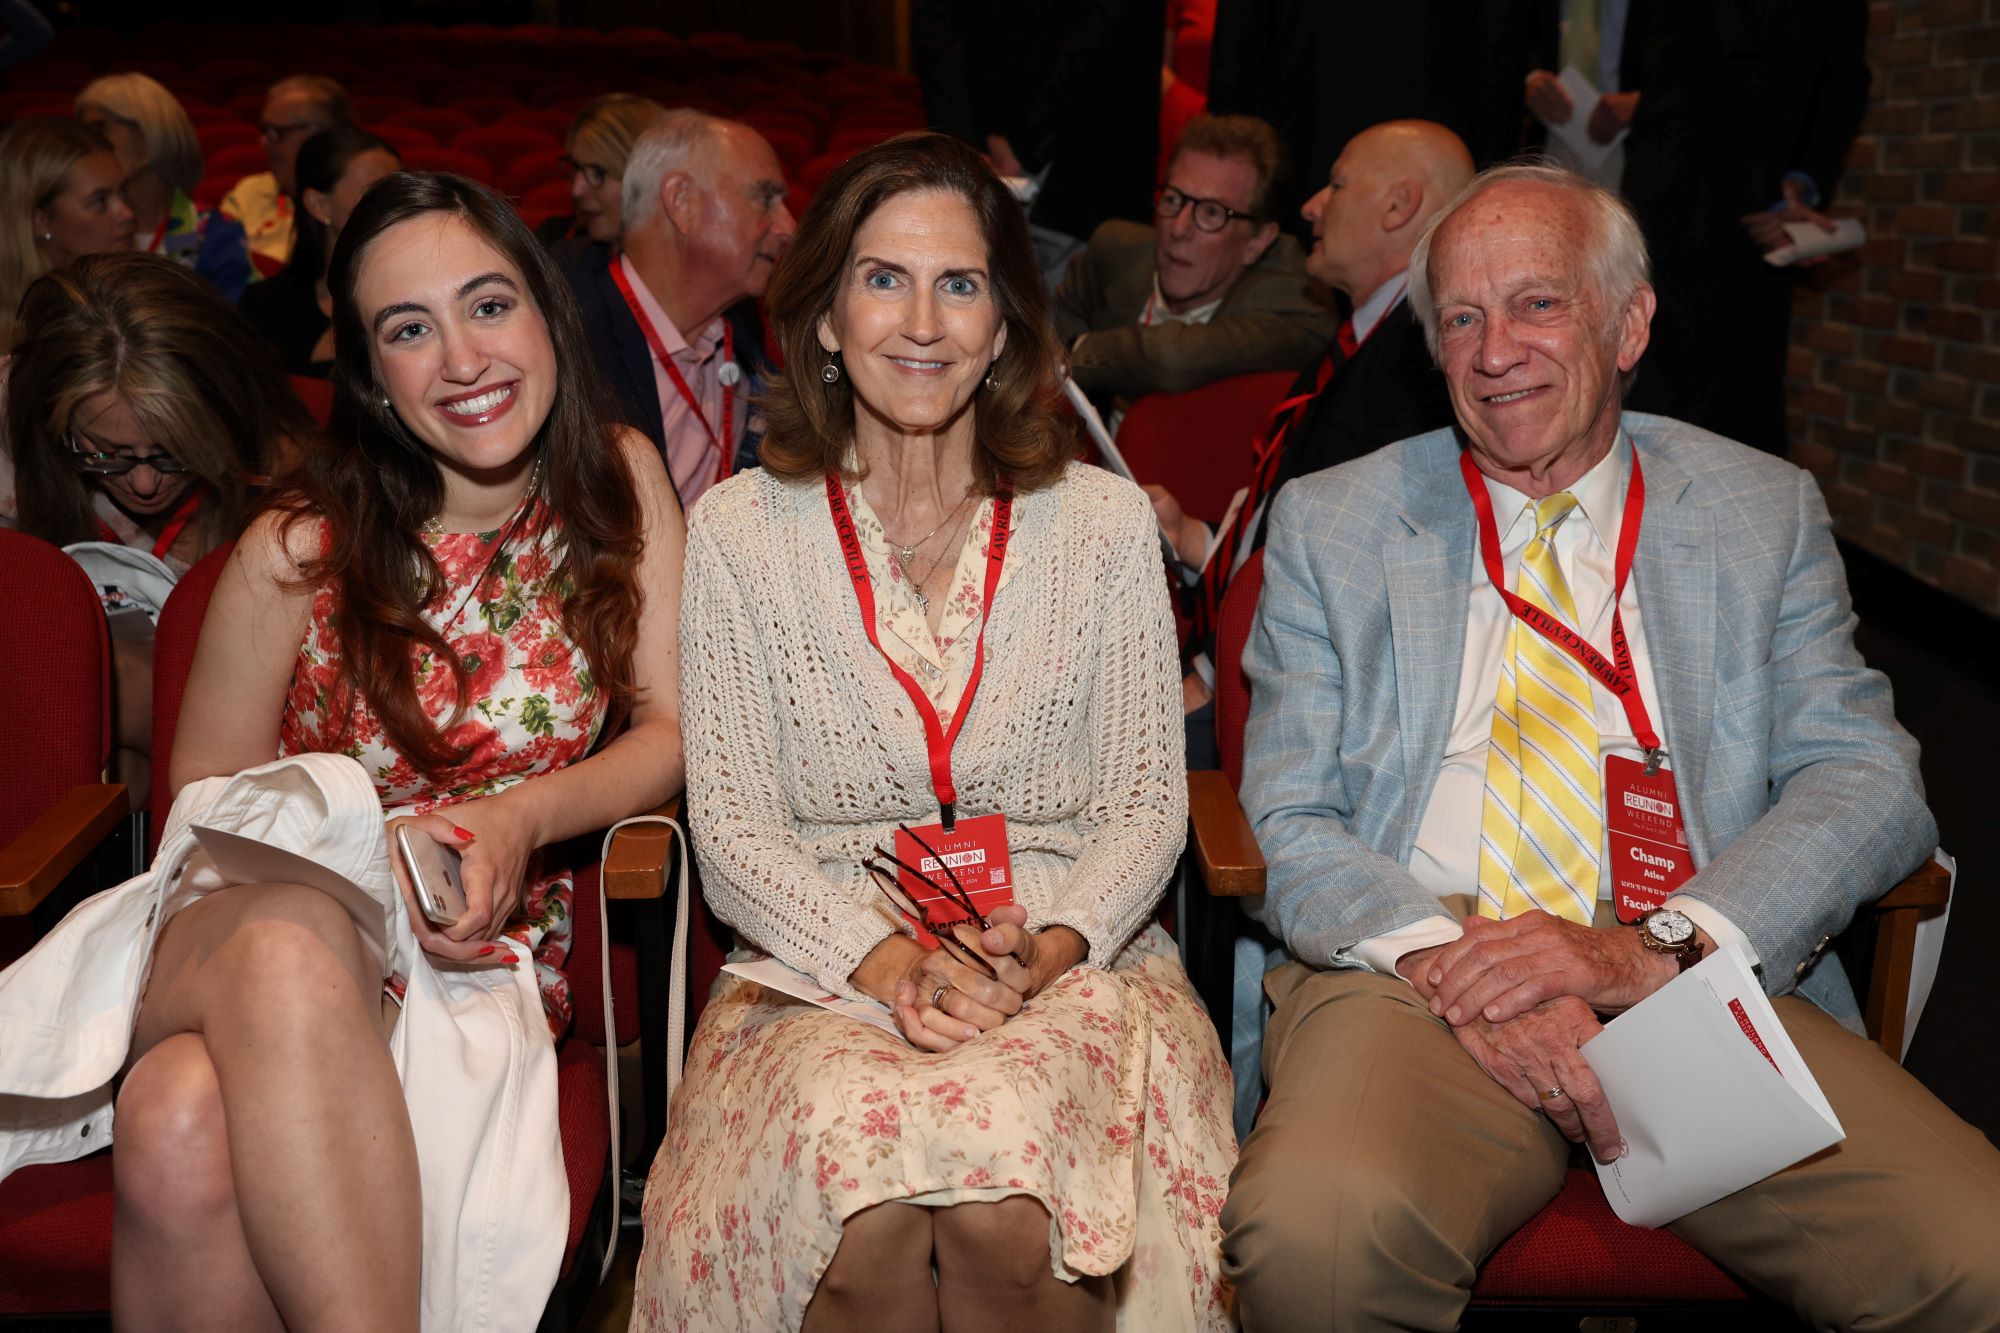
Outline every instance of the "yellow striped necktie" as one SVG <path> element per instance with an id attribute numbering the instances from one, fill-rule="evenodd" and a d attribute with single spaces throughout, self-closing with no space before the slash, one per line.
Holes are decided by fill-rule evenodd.
<path id="1" fill-rule="evenodd" d="M 1536 908 L 1585 925 L 1592 921 L 1597 895 L 1602 828 L 1598 738 L 1589 681 L 1580 665 L 1517 617 L 1511 617 L 1495 703 L 1487 763 L 1478 878 L 1480 914 L 1504 919 Z M 1554 531 L 1577 506 L 1576 496 L 1566 491 L 1535 502 L 1536 533 L 1521 559 L 1516 594 L 1576 629 L 1576 609 L 1553 548 Z"/>

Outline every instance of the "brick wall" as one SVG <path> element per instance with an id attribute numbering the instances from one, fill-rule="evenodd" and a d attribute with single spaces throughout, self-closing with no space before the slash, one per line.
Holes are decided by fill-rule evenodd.
<path id="1" fill-rule="evenodd" d="M 1862 217 L 1872 239 L 1857 255 L 1812 270 L 1797 290 L 1789 371 L 1792 458 L 1819 476 L 1839 534 L 1989 613 L 2000 612 L 2000 295 L 2000 0 L 1871 0 L 1868 61 L 1874 75 L 1869 108 L 1831 212 Z"/>

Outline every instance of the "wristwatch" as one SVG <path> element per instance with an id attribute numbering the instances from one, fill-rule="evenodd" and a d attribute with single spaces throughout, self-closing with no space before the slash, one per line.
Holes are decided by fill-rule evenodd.
<path id="1" fill-rule="evenodd" d="M 1641 941 L 1648 950 L 1675 957 L 1678 961 L 1680 971 L 1684 972 L 1702 959 L 1704 947 L 1698 939 L 1694 922 L 1684 914 L 1675 910 L 1663 908 L 1649 913 L 1637 923 Z"/>

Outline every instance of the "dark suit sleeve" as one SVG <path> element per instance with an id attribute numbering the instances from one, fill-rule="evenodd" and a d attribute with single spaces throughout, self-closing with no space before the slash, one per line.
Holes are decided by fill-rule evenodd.
<path id="1" fill-rule="evenodd" d="M 1100 247 L 1104 229 L 1100 228 L 1086 247 L 1072 256 L 1053 299 L 1051 317 L 1058 338 L 1065 348 L 1094 327 L 1105 304 Z"/>

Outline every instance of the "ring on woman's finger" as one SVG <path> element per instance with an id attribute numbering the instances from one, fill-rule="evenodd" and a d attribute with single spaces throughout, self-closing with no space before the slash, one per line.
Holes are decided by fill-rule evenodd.
<path id="1" fill-rule="evenodd" d="M 933 992 L 931 999 L 932 1007 L 944 1012 L 944 997 L 953 989 L 949 983 L 938 985 Z"/>
<path id="2" fill-rule="evenodd" d="M 1559 1084 L 1539 1092 L 1540 1099 L 1545 1103 L 1553 1101 L 1567 1096 L 1566 1090 Z"/>

